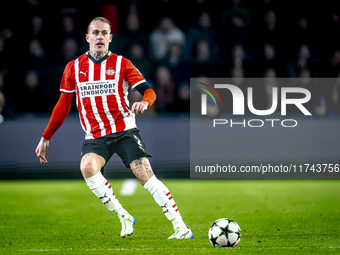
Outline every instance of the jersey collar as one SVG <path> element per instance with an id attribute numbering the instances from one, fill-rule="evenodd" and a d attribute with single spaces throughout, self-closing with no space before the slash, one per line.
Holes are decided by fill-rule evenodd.
<path id="1" fill-rule="evenodd" d="M 96 64 L 98 65 L 99 64 L 107 59 L 111 54 L 111 53 L 109 50 L 108 52 L 105 56 L 98 60 L 94 59 L 89 53 L 90 52 L 86 52 L 87 57 Z"/>

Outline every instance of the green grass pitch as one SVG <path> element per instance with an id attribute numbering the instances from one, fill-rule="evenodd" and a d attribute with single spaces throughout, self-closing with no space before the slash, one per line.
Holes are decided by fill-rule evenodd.
<path id="1" fill-rule="evenodd" d="M 117 216 L 107 210 L 89 189 L 83 180 L 52 181 L 48 180 L 32 181 L 0 181 L 0 254 L 340 254 L 340 180 L 312 179 L 276 180 L 166 180 L 162 181 L 168 186 L 185 221 L 190 226 L 195 236 L 192 240 L 166 240 L 173 232 L 172 227 L 150 194 L 139 185 L 134 195 L 130 196 L 118 195 L 124 180 L 109 180 L 121 204 L 137 219 L 133 236 L 124 239 L 119 236 L 120 226 Z M 238 248 L 216 249 L 209 243 L 207 235 L 210 225 L 216 220 L 224 217 L 232 219 L 239 223 L 243 235 Z"/>

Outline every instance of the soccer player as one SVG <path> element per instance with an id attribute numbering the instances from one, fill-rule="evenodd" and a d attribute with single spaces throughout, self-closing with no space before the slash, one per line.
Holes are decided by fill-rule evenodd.
<path id="1" fill-rule="evenodd" d="M 109 51 L 109 44 L 112 39 L 111 29 L 109 21 L 101 16 L 92 20 L 88 26 L 86 39 L 89 44 L 89 51 L 74 60 L 69 62 L 65 68 L 60 87 L 61 95 L 53 111 L 49 122 L 36 149 L 36 153 L 42 163 L 47 163 L 45 152 L 49 145 L 49 141 L 62 124 L 70 110 L 73 95 L 75 92 L 81 125 L 86 134 L 83 142 L 80 168 L 87 185 L 102 202 L 107 209 L 114 212 L 120 220 L 122 227 L 120 235 L 125 238 L 133 233 L 134 217 L 127 212 L 118 201 L 109 182 L 104 177 L 101 171 L 113 154 L 117 153 L 127 168 L 130 168 L 143 187 L 149 191 L 163 211 L 168 220 L 172 222 L 175 232 L 167 239 L 186 239 L 193 238 L 193 233 L 184 223 L 170 191 L 154 174 L 150 165 L 145 147 L 135 123 L 135 114 L 141 114 L 151 106 L 156 98 L 154 90 L 149 87 L 141 74 L 128 59 L 117 55 Z M 141 102 L 134 102 L 130 111 L 128 104 L 128 83 L 143 96 Z"/>

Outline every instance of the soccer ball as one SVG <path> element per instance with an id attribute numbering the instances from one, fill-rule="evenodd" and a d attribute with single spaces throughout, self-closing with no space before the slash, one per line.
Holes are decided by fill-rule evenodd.
<path id="1" fill-rule="evenodd" d="M 241 235 L 241 230 L 238 224 L 234 221 L 230 220 L 226 218 L 222 218 L 217 220 L 216 220 L 211 226 L 209 230 L 209 239 L 211 243 L 215 248 L 222 247 L 234 247 L 238 245 L 240 241 Z"/>

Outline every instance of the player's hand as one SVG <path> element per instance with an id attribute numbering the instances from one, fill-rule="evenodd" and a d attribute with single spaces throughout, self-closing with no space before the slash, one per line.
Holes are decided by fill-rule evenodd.
<path id="1" fill-rule="evenodd" d="M 148 103 L 144 101 L 140 101 L 142 102 L 135 102 L 132 106 L 132 110 L 131 108 L 132 113 L 138 114 L 142 114 L 146 109 L 147 111 Z"/>
<path id="2" fill-rule="evenodd" d="M 49 145 L 49 140 L 46 139 L 42 137 L 35 151 L 38 158 L 39 156 L 40 160 L 40 163 L 47 163 L 47 161 L 45 157 L 45 153 Z"/>

